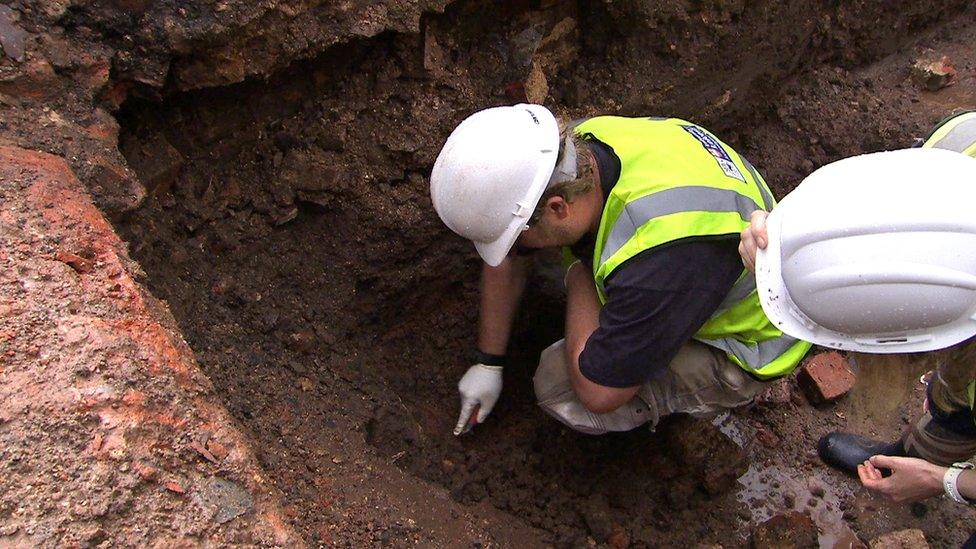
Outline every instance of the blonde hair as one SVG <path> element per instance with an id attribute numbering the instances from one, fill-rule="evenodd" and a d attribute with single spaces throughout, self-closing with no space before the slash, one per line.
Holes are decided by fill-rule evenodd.
<path id="1" fill-rule="evenodd" d="M 926 357 L 938 372 L 941 379 L 950 389 L 956 398 L 963 398 L 967 386 L 976 379 L 976 337 L 974 337 L 948 348 L 932 352 Z"/>
<path id="2" fill-rule="evenodd" d="M 576 179 L 557 182 L 547 187 L 537 204 L 535 209 L 529 221 L 530 225 L 538 221 L 542 216 L 548 199 L 557 196 L 564 198 L 568 202 L 573 202 L 576 198 L 589 192 L 595 187 L 594 170 L 594 162 L 589 161 L 589 149 L 584 138 L 574 133 L 570 137 L 577 151 L 576 168 L 577 175 Z M 566 133 L 573 131 L 560 122 L 560 144 L 565 143 Z M 565 147 L 561 144 L 559 155 L 557 159 L 557 165 L 562 159 Z"/>

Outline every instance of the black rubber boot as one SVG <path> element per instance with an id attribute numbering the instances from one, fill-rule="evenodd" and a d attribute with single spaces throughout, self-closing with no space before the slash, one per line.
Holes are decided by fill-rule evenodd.
<path id="1" fill-rule="evenodd" d="M 882 455 L 905 456 L 905 451 L 901 441 L 893 442 L 884 442 L 845 432 L 832 432 L 821 438 L 818 444 L 818 453 L 821 459 L 829 465 L 855 476 L 857 475 L 857 467 L 874 455 Z M 886 469 L 881 469 L 882 476 L 887 476 L 891 473 Z"/>

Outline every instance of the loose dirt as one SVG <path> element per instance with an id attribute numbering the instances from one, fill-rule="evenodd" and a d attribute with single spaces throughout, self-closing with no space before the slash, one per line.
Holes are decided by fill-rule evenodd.
<path id="1" fill-rule="evenodd" d="M 113 222 L 146 275 L 138 279 L 170 310 L 204 375 L 248 441 L 258 466 L 272 479 L 285 522 L 309 545 L 644 546 L 804 544 L 847 547 L 893 530 L 919 527 L 934 546 L 957 546 L 968 536 L 974 513 L 938 499 L 908 508 L 886 504 L 820 463 L 813 450 L 818 436 L 839 428 L 893 439 L 919 408 L 921 363 L 909 357 L 885 363 L 853 356 L 860 383 L 845 400 L 819 409 L 808 404 L 791 379 L 758 404 L 709 421 L 675 417 L 658 428 L 596 438 L 570 433 L 534 407 L 530 378 L 540 350 L 560 336 L 562 305 L 559 275 L 542 265 L 518 319 L 502 398 L 488 422 L 460 439 L 450 434 L 457 411 L 456 385 L 475 337 L 478 261 L 471 248 L 440 225 L 426 195 L 430 168 L 443 140 L 463 117 L 484 106 L 528 100 L 543 102 L 567 118 L 599 114 L 676 115 L 704 124 L 751 159 L 781 197 L 817 166 L 845 156 L 906 145 L 955 108 L 976 108 L 976 27 L 966 2 L 680 2 L 672 3 L 512 2 L 326 2 L 318 12 L 301 1 L 273 8 L 200 3 L 141 2 L 123 15 L 116 3 L 19 6 L 36 52 L 54 60 L 49 77 L 71 92 L 33 97 L 20 88 L 38 84 L 21 66 L 0 90 L 5 110 L 3 141 L 64 155 Z M 910 68 L 919 57 L 949 55 L 958 72 L 950 87 L 928 92 L 911 81 Z M 93 58 L 89 64 L 53 59 L 57 44 L 69 59 Z M 78 83 L 103 69 L 94 89 Z M 0 526 L 11 512 L 5 499 Z M 903 383 L 886 383 L 892 370 Z"/>

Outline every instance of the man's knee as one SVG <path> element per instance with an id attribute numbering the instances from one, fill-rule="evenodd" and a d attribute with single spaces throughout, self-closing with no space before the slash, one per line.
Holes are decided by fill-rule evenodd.
<path id="1" fill-rule="evenodd" d="M 543 351 L 540 357 L 540 362 L 533 379 L 538 405 L 549 415 L 573 430 L 587 434 L 601 434 L 611 431 L 624 431 L 632 429 L 647 422 L 649 418 L 649 411 L 643 401 L 636 398 L 607 414 L 595 414 L 587 409 L 573 390 L 566 365 L 564 340 L 560 340 Z"/>
<path id="2" fill-rule="evenodd" d="M 670 365 L 668 373 L 643 386 L 638 393 L 660 417 L 675 413 L 688 413 L 694 415 L 707 415 L 746 404 L 767 385 L 750 377 L 721 351 L 697 342 L 690 342 L 684 345 Z"/>
<path id="3" fill-rule="evenodd" d="M 566 370 L 565 357 L 565 340 L 559 340 L 541 352 L 539 364 L 533 378 L 533 384 L 537 400 L 541 406 L 547 401 L 565 394 L 566 390 L 572 391 L 571 383 Z"/>

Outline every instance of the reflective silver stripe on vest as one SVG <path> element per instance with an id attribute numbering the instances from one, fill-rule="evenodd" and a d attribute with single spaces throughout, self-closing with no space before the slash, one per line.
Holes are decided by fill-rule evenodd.
<path id="1" fill-rule="evenodd" d="M 775 204 L 772 195 L 767 190 L 765 186 L 762 182 L 763 180 L 754 167 L 746 158 L 740 156 L 740 158 L 752 176 L 759 190 L 763 200 L 766 212 L 771 211 Z"/>
<path id="2" fill-rule="evenodd" d="M 623 246 L 636 232 L 638 228 L 655 218 L 682 212 L 696 211 L 715 212 L 738 212 L 743 220 L 749 220 L 751 212 L 761 208 L 751 198 L 733 191 L 703 186 L 689 186 L 668 189 L 634 200 L 626 205 L 613 225 L 601 255 L 601 264 L 605 262 Z"/>
<path id="3" fill-rule="evenodd" d="M 784 334 L 780 337 L 755 344 L 747 344 L 730 337 L 710 340 L 695 338 L 703 343 L 735 356 L 740 362 L 756 372 L 777 359 L 788 351 L 798 340 Z"/>
<path id="4" fill-rule="evenodd" d="M 719 306 L 715 313 L 711 314 L 713 318 L 736 304 L 744 299 L 757 289 L 755 275 L 750 272 L 746 272 L 735 284 Z"/>
<path id="5" fill-rule="evenodd" d="M 946 149 L 962 153 L 976 142 L 976 118 L 972 118 L 958 124 L 952 129 L 941 139 L 931 146 L 937 148 Z"/>

